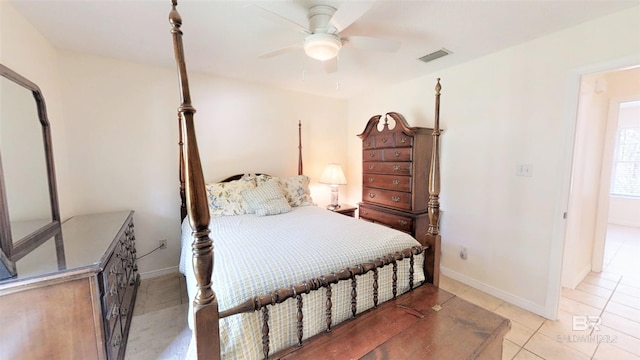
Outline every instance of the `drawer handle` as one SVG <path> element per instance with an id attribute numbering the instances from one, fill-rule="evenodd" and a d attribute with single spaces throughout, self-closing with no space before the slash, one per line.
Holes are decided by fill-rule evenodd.
<path id="1" fill-rule="evenodd" d="M 365 145 L 365 147 L 370 147 L 371 146 L 371 142 L 366 142 Z"/>
<path id="2" fill-rule="evenodd" d="M 400 197 L 396 196 L 393 196 L 391 199 L 393 200 L 391 201 L 398 202 L 400 201 Z"/>
<path id="3" fill-rule="evenodd" d="M 399 171 L 401 168 L 401 166 L 399 165 L 394 165 L 393 168 L 395 171 Z"/>
<path id="4" fill-rule="evenodd" d="M 375 198 L 376 194 L 374 193 L 369 193 L 369 197 L 371 198 Z"/>
<path id="5" fill-rule="evenodd" d="M 122 338 L 121 334 L 116 334 L 114 337 L 112 344 L 112 346 L 116 348 L 120 346 L 122 342 Z"/>
<path id="6" fill-rule="evenodd" d="M 400 180 L 395 179 L 395 180 L 392 181 L 393 184 L 397 186 L 398 185 L 400 184 Z"/>
<path id="7" fill-rule="evenodd" d="M 371 153 L 369 154 L 370 158 L 374 158 L 375 157 L 375 153 Z"/>
<path id="8" fill-rule="evenodd" d="M 398 157 L 402 154 L 399 152 L 395 152 L 394 155 L 396 157 Z"/>
<path id="9" fill-rule="evenodd" d="M 363 216 L 364 215 L 368 215 L 368 211 L 364 210 L 366 211 L 362 211 Z"/>
<path id="10" fill-rule="evenodd" d="M 111 315 L 112 317 L 116 317 L 119 316 L 120 310 L 118 305 L 114 305 L 112 308 Z"/>
<path id="11" fill-rule="evenodd" d="M 375 180 L 376 179 L 371 177 L 367 180 L 371 183 L 373 183 Z"/>
<path id="12" fill-rule="evenodd" d="M 382 143 L 385 143 L 389 140 L 387 138 L 383 138 L 381 139 Z"/>
<path id="13" fill-rule="evenodd" d="M 400 225 L 404 226 L 408 225 L 408 222 L 405 220 L 400 220 L 398 221 Z"/>
<path id="14" fill-rule="evenodd" d="M 369 165 L 369 170 L 373 170 L 375 167 L 375 165 Z"/>
<path id="15" fill-rule="evenodd" d="M 407 138 L 406 137 L 402 137 L 400 140 L 400 142 L 404 144 L 405 143 L 407 142 Z"/>

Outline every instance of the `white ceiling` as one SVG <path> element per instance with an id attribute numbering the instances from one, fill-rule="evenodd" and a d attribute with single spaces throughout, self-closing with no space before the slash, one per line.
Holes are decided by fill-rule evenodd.
<path id="1" fill-rule="evenodd" d="M 327 75 L 319 61 L 307 58 L 302 50 L 266 59 L 257 58 L 263 53 L 302 41 L 305 35 L 264 17 L 246 4 L 256 4 L 287 17 L 301 24 L 307 24 L 306 9 L 312 4 L 324 3 L 339 8 L 343 1 L 328 0 L 278 1 L 213 1 L 179 0 L 178 10 L 183 18 L 184 42 L 188 71 L 245 80 L 302 92 L 338 98 L 348 98 L 364 90 L 387 85 L 435 72 L 543 35 L 640 4 L 639 0 L 571 0 L 559 1 L 541 0 L 531 1 L 515 0 L 483 1 L 461 0 L 403 1 L 377 0 L 371 9 L 340 35 L 362 35 L 400 40 L 403 44 L 396 53 L 381 53 L 345 48 L 341 50 L 338 61 L 339 71 Z M 169 22 L 170 0 L 9 0 L 18 11 L 58 48 L 162 66 L 175 68 Z M 452 54 L 429 63 L 423 63 L 417 58 L 442 48 L 450 50 Z M 571 44 L 567 44 L 566 51 L 571 51 Z"/>

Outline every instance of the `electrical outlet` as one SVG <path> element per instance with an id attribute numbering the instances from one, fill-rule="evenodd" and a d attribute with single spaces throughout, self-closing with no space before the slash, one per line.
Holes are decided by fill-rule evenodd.
<path id="1" fill-rule="evenodd" d="M 167 240 L 165 239 L 161 239 L 163 240 L 159 240 L 159 245 L 160 249 L 166 249 L 167 245 Z"/>
<path id="2" fill-rule="evenodd" d="M 531 177 L 533 176 L 532 171 L 533 173 L 533 165 L 531 164 L 520 164 L 517 166 L 516 175 L 518 176 L 527 177 Z"/>
<path id="3" fill-rule="evenodd" d="M 462 260 L 467 260 L 468 255 L 467 253 L 467 249 L 465 247 L 461 247 L 460 250 L 459 255 Z"/>

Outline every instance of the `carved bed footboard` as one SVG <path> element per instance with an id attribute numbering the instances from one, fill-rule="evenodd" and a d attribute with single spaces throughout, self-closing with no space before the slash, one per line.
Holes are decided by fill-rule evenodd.
<path id="1" fill-rule="evenodd" d="M 358 297 L 357 290 L 357 277 L 372 271 L 373 275 L 372 292 L 374 308 L 378 306 L 378 270 L 388 265 L 392 265 L 393 300 L 397 296 L 398 284 L 397 262 L 408 258 L 410 262 L 409 269 L 409 290 L 414 289 L 414 256 L 424 253 L 424 246 L 415 246 L 368 262 L 343 269 L 323 276 L 317 277 L 289 287 L 278 289 L 268 294 L 255 297 L 230 309 L 220 312 L 220 319 L 242 313 L 262 310 L 263 315 L 262 332 L 262 342 L 264 359 L 268 359 L 270 350 L 269 345 L 269 306 L 274 306 L 294 297 L 297 302 L 297 332 L 298 346 L 302 345 L 304 335 L 303 320 L 303 300 L 302 295 L 324 288 L 326 292 L 325 314 L 326 318 L 326 331 L 330 331 L 333 322 L 332 313 L 333 302 L 332 297 L 332 285 L 345 280 L 351 280 L 351 317 L 356 318 Z"/>

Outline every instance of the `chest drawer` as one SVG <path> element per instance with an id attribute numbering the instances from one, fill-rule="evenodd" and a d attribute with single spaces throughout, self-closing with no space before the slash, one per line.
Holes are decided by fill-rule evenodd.
<path id="1" fill-rule="evenodd" d="M 412 148 L 389 148 L 387 149 L 372 149 L 363 151 L 363 162 L 378 161 L 412 161 Z"/>
<path id="2" fill-rule="evenodd" d="M 409 192 L 411 191 L 411 183 L 412 179 L 410 176 L 394 175 L 370 174 L 365 174 L 363 177 L 363 187 L 377 188 L 396 191 Z"/>
<path id="3" fill-rule="evenodd" d="M 363 164 L 363 172 L 366 174 L 381 174 L 404 175 L 411 175 L 411 162 L 368 162 Z"/>
<path id="4" fill-rule="evenodd" d="M 399 209 L 407 210 L 411 210 L 411 193 L 408 193 L 371 188 L 363 188 L 363 201 L 368 202 L 375 203 L 388 206 Z"/>
<path id="5" fill-rule="evenodd" d="M 410 217 L 406 217 L 394 214 L 383 212 L 369 207 L 361 203 L 359 213 L 360 218 L 383 224 L 390 227 L 407 232 L 411 232 L 413 228 L 413 219 Z"/>
<path id="6" fill-rule="evenodd" d="M 389 149 L 384 149 L 383 155 L 384 161 L 412 161 L 412 148 L 391 148 Z"/>
<path id="7" fill-rule="evenodd" d="M 383 154 L 384 150 L 380 149 L 372 149 L 370 150 L 364 150 L 363 153 L 363 160 L 364 162 L 377 161 L 383 161 L 384 159 Z"/>

